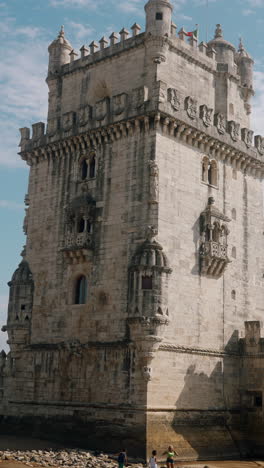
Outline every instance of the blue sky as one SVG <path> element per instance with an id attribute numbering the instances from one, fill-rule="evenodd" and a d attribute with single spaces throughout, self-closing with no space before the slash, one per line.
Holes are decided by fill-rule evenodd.
<path id="1" fill-rule="evenodd" d="M 18 156 L 19 128 L 26 126 L 30 127 L 32 123 L 46 120 L 47 106 L 47 87 L 45 82 L 48 59 L 47 48 L 50 42 L 56 37 L 61 25 L 64 24 L 66 36 L 77 51 L 83 45 L 99 39 L 104 35 L 109 37 L 112 31 L 120 31 L 124 25 L 128 30 L 135 21 L 141 25 L 143 31 L 145 22 L 144 9 L 145 0 L 0 0 L 0 156 L 0 242 L 1 250 L 0 273 L 0 325 L 5 324 L 8 298 L 8 288 L 6 284 L 20 261 L 20 253 L 25 242 L 22 228 L 24 213 L 24 196 L 27 192 L 28 169 Z M 263 57 L 264 43 L 264 0 L 208 0 L 208 10 L 205 0 L 174 0 L 174 21 L 180 29 L 183 25 L 186 30 L 193 30 L 199 24 L 200 40 L 206 40 L 206 30 L 208 25 L 208 39 L 213 37 L 216 23 L 222 23 L 225 38 L 237 46 L 241 35 L 247 49 L 255 60 L 255 94 L 252 119 L 252 127 L 257 133 L 264 134 L 264 61 Z M 0 332 L 0 349 L 5 345 L 6 335 Z"/>

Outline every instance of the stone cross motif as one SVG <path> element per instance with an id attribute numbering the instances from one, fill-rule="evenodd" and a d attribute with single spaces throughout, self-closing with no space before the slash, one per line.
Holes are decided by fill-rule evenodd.
<path id="1" fill-rule="evenodd" d="M 170 102 L 172 108 L 176 111 L 180 110 L 181 102 L 178 90 L 173 88 L 169 88 L 168 91 L 168 102 Z"/>
<path id="2" fill-rule="evenodd" d="M 254 132 L 253 131 L 246 128 L 243 128 L 241 132 L 242 138 L 242 140 L 248 148 L 252 145 L 253 140 L 253 136 Z"/>
<path id="3" fill-rule="evenodd" d="M 72 129 L 74 125 L 75 121 L 75 113 L 73 112 L 66 112 L 62 117 L 62 127 L 64 131 L 68 131 Z"/>
<path id="4" fill-rule="evenodd" d="M 200 106 L 200 117 L 202 120 L 205 126 L 208 127 L 212 125 L 213 109 L 208 107 L 207 105 L 204 105 Z"/>
<path id="5" fill-rule="evenodd" d="M 255 146 L 257 149 L 260 155 L 264 155 L 264 138 L 262 136 L 258 135 L 256 136 L 255 137 Z"/>
<path id="6" fill-rule="evenodd" d="M 125 110 L 127 105 L 127 94 L 125 93 L 121 93 L 123 94 L 120 94 L 113 96 L 113 111 L 114 115 L 118 115 L 122 114 Z"/>
<path id="7" fill-rule="evenodd" d="M 95 103 L 95 117 L 97 121 L 99 121 L 104 120 L 107 115 L 108 111 L 108 102 L 107 98 L 105 98 Z"/>
<path id="8" fill-rule="evenodd" d="M 191 119 L 195 119 L 197 115 L 197 100 L 193 98 L 190 96 L 188 96 L 185 100 L 185 106 L 187 114 Z"/>
<path id="9" fill-rule="evenodd" d="M 226 118 L 222 113 L 218 113 L 216 114 L 215 115 L 215 125 L 217 129 L 219 134 L 225 134 L 226 130 Z"/>
<path id="10" fill-rule="evenodd" d="M 158 203 L 159 193 L 159 170 L 158 166 L 156 162 L 151 160 L 150 162 L 149 160 L 150 176 L 150 194 L 149 203 Z"/>
<path id="11" fill-rule="evenodd" d="M 229 121 L 228 124 L 228 131 L 233 141 L 238 141 L 240 138 L 240 124 L 234 121 Z"/>
<path id="12" fill-rule="evenodd" d="M 91 118 L 91 113 L 92 109 L 91 106 L 87 105 L 87 106 L 81 108 L 78 113 L 78 122 L 80 127 L 87 125 Z"/>

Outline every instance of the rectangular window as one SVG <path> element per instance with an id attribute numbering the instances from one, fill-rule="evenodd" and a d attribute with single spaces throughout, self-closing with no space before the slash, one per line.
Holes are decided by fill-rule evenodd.
<path id="1" fill-rule="evenodd" d="M 262 407 L 262 396 L 261 394 L 257 394 L 256 396 L 255 394 L 254 401 L 254 406 L 257 407 Z"/>
<path id="2" fill-rule="evenodd" d="M 159 12 L 157 12 L 156 15 L 156 20 L 163 20 L 163 13 Z"/>
<path id="3" fill-rule="evenodd" d="M 147 290 L 151 290 L 152 288 L 152 276 L 145 276 L 143 277 L 142 278 L 142 289 Z"/>

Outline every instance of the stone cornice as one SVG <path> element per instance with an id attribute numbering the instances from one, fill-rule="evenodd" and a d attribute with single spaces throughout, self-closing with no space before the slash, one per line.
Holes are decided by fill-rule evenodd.
<path id="1" fill-rule="evenodd" d="M 123 121 L 107 125 L 96 129 L 92 129 L 76 135 L 53 142 L 38 146 L 30 151 L 23 151 L 19 154 L 30 165 L 46 159 L 52 159 L 77 152 L 84 153 L 91 149 L 96 149 L 102 145 L 110 143 L 123 138 L 128 138 L 138 134 L 146 134 L 150 132 L 157 132 L 180 141 L 197 149 L 201 152 L 207 154 L 211 157 L 224 161 L 239 170 L 246 171 L 247 174 L 261 178 L 264 176 L 264 163 L 258 154 L 256 148 L 246 148 L 246 145 L 241 141 L 230 143 L 229 135 L 219 135 L 216 128 L 212 126 L 208 129 L 203 127 L 201 122 L 194 121 L 188 122 L 182 111 L 177 118 L 162 112 L 153 112 Z M 179 117 L 183 117 L 181 121 Z"/>

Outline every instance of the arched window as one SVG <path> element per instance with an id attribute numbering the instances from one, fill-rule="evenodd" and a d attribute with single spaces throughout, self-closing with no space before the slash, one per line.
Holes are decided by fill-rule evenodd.
<path id="1" fill-rule="evenodd" d="M 90 233 L 92 232 L 92 225 L 89 219 L 87 222 L 87 232 Z"/>
<path id="2" fill-rule="evenodd" d="M 211 185 L 217 186 L 217 164 L 215 160 L 211 161 L 208 170 L 208 183 Z"/>
<path id="3" fill-rule="evenodd" d="M 78 228 L 78 233 L 83 233 L 85 229 L 85 222 L 84 218 L 80 218 L 80 221 L 79 219 L 77 230 Z"/>
<path id="4" fill-rule="evenodd" d="M 213 241 L 219 243 L 221 230 L 220 226 L 218 222 L 216 222 L 214 223 L 213 234 Z"/>
<path id="5" fill-rule="evenodd" d="M 232 290 L 231 295 L 232 299 L 235 300 L 236 298 L 236 291 L 234 290 Z"/>
<path id="6" fill-rule="evenodd" d="M 205 157 L 204 159 L 203 157 L 202 166 L 202 181 L 206 183 L 208 183 L 208 171 L 209 161 L 207 157 Z"/>
<path id="7" fill-rule="evenodd" d="M 75 304 L 85 304 L 87 299 L 88 284 L 87 281 L 86 277 L 82 275 L 77 280 L 75 288 Z"/>
<path id="8" fill-rule="evenodd" d="M 93 155 L 90 161 L 89 168 L 89 176 L 90 178 L 94 178 L 95 177 L 96 163 L 95 155 Z"/>
<path id="9" fill-rule="evenodd" d="M 88 160 L 84 159 L 81 164 L 81 179 L 84 180 L 87 178 L 88 172 L 88 168 L 87 161 Z"/>

